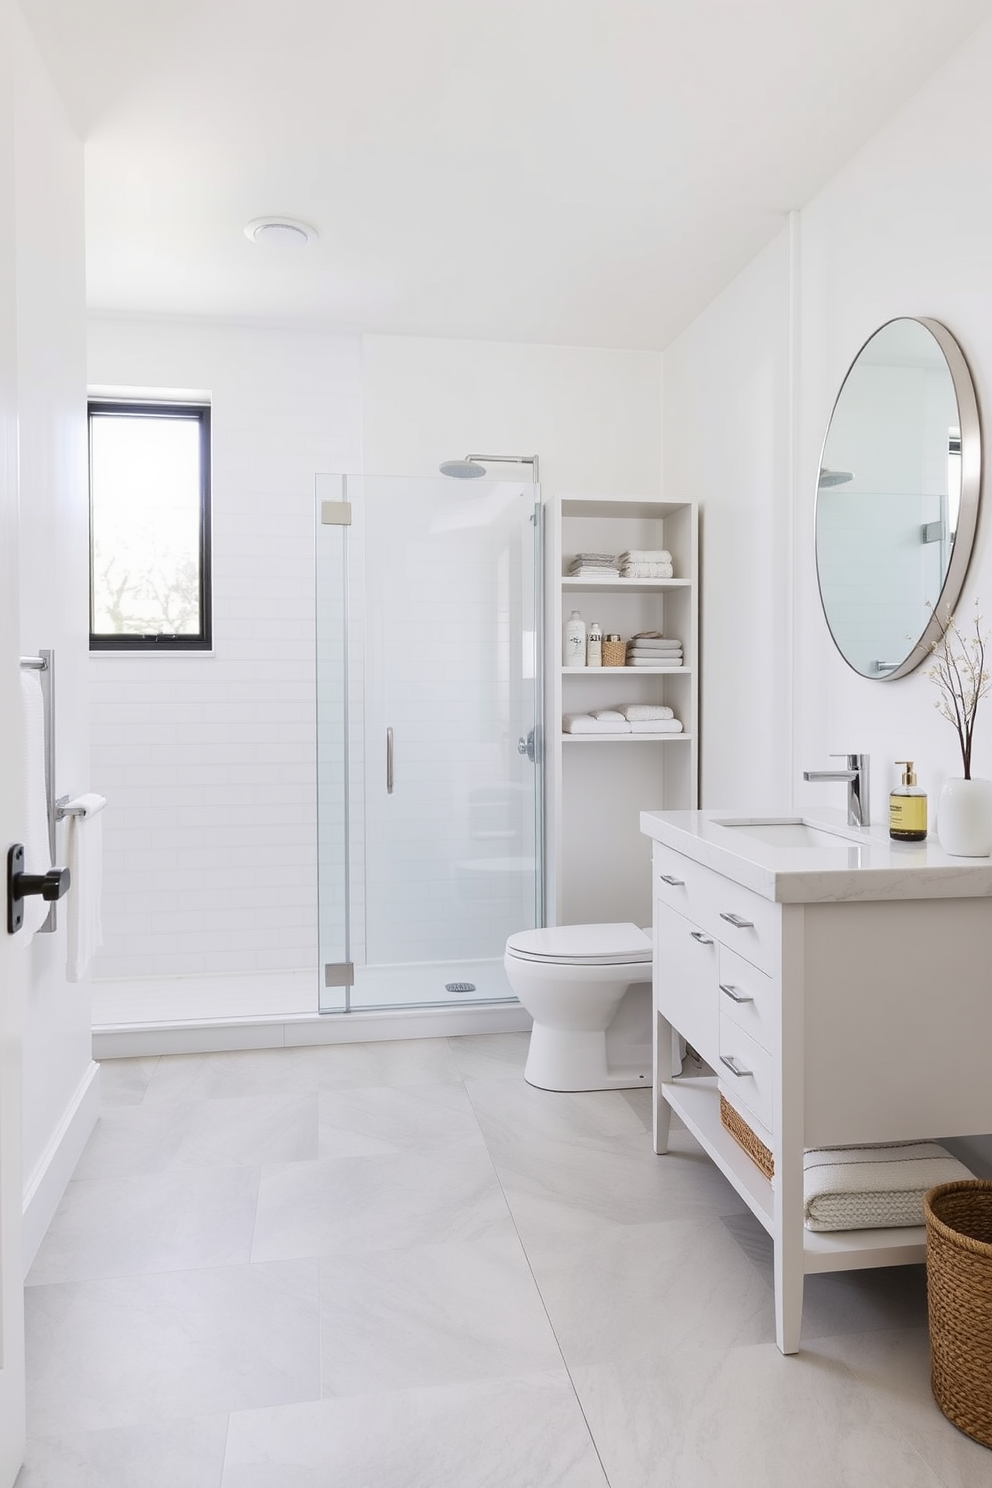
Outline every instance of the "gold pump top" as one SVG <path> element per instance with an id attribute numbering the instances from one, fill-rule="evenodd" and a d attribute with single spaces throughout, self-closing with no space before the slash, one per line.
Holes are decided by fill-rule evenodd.
<path id="1" fill-rule="evenodd" d="M 905 786 L 915 786 L 918 781 L 913 769 L 913 761 L 896 761 L 897 766 L 904 766 L 902 778 L 900 783 Z"/>

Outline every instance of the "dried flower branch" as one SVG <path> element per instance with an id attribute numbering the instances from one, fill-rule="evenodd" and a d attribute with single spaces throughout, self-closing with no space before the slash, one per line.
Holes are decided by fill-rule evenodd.
<path id="1" fill-rule="evenodd" d="M 987 632 L 982 634 L 981 617 L 976 601 L 973 630 L 963 634 L 952 614 L 943 622 L 936 610 L 932 612 L 942 633 L 931 649 L 934 660 L 928 671 L 929 678 L 935 682 L 941 694 L 936 706 L 943 717 L 953 724 L 957 732 L 961 751 L 964 779 L 971 779 L 972 744 L 978 701 L 989 693 L 992 680 L 985 666 Z"/>

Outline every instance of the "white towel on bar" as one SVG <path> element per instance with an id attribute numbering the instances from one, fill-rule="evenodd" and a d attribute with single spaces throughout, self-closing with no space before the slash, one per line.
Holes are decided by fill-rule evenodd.
<path id="1" fill-rule="evenodd" d="M 630 732 L 631 725 L 624 719 L 615 720 L 594 718 L 591 713 L 584 714 L 567 714 L 563 716 L 562 727 L 564 732 L 573 734 L 582 733 L 613 734 Z"/>
<path id="2" fill-rule="evenodd" d="M 647 720 L 643 719 L 629 720 L 628 727 L 632 733 L 670 733 L 675 734 L 683 732 L 682 722 L 674 718 L 668 719 L 655 719 Z"/>
<path id="3" fill-rule="evenodd" d="M 67 803 L 73 813 L 67 816 L 67 862 L 70 872 L 70 885 L 67 901 L 67 981 L 78 982 L 85 976 L 91 958 L 103 943 L 101 917 L 102 861 L 102 813 L 107 799 L 95 793 L 84 793 Z"/>
<path id="4" fill-rule="evenodd" d="M 22 732 L 24 767 L 23 782 L 23 820 L 24 872 L 35 875 L 45 874 L 52 865 L 49 845 L 47 792 L 45 774 L 46 751 L 44 702 L 40 672 L 34 669 L 22 668 L 20 674 L 22 702 Z M 38 894 L 23 899 L 23 926 L 17 938 L 21 945 L 27 945 L 48 917 L 50 904 Z"/>
<path id="5" fill-rule="evenodd" d="M 923 1225 L 923 1196 L 928 1189 L 944 1182 L 973 1178 L 971 1172 L 938 1143 L 923 1141 L 809 1150 L 804 1155 L 805 1227 L 818 1231 Z"/>

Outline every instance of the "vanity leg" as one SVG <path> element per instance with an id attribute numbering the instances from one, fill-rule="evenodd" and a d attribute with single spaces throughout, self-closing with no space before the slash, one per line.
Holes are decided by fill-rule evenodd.
<path id="1" fill-rule="evenodd" d="M 653 1117 L 654 1151 L 660 1155 L 667 1154 L 670 1128 L 671 1108 L 662 1093 L 663 1082 L 670 1081 L 674 1074 L 672 1054 L 672 1043 L 673 1033 L 670 1023 L 656 1012 L 654 1022 L 653 1055 Z"/>
<path id="2" fill-rule="evenodd" d="M 775 1244 L 774 1273 L 776 1341 L 781 1352 L 786 1355 L 797 1353 L 800 1347 L 804 1282 L 804 1267 L 801 1240 L 799 1246 Z"/>

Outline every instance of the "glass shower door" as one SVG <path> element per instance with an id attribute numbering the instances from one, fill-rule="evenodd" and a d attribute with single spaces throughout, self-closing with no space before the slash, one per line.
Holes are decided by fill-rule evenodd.
<path id="1" fill-rule="evenodd" d="M 322 966 L 346 968 L 322 973 L 324 1011 L 506 1000 L 512 997 L 501 966 L 506 935 L 543 923 L 540 617 L 541 529 L 537 491 L 531 483 L 348 477 L 343 483 L 352 516 L 343 541 L 344 636 L 342 665 L 336 672 L 346 706 L 337 739 L 329 737 L 332 710 L 319 701 L 321 780 L 320 826 Z M 317 638 L 321 675 L 336 673 L 332 661 L 340 634 Z M 317 606 L 324 617 L 336 612 L 326 599 Z"/>

